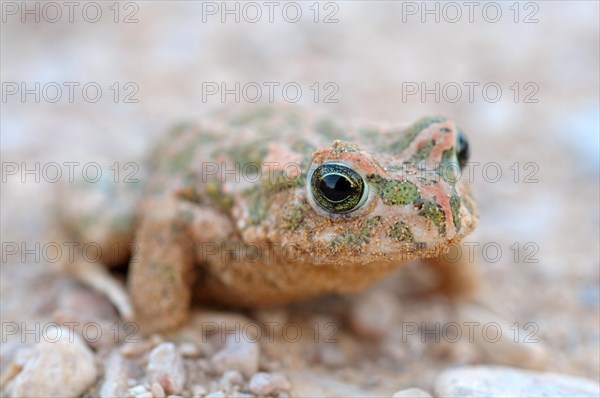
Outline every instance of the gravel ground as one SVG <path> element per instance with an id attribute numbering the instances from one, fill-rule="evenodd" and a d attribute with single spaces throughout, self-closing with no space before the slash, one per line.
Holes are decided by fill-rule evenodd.
<path id="1" fill-rule="evenodd" d="M 4 377 L 13 376 L 1 393 L 5 396 L 61 395 L 162 397 L 173 393 L 188 396 L 389 396 L 403 389 L 418 388 L 435 395 L 504 395 L 512 382 L 524 396 L 592 395 L 596 385 L 566 376 L 596 380 L 600 377 L 599 128 L 599 4 L 591 1 L 558 1 L 478 3 L 469 22 L 469 7 L 458 1 L 457 7 L 435 2 L 364 2 L 278 3 L 270 24 L 268 7 L 258 2 L 262 17 L 254 24 L 255 11 L 239 3 L 240 23 L 221 11 L 237 3 L 161 2 L 95 3 L 103 12 L 95 24 L 95 6 L 78 2 L 70 23 L 67 4 L 57 2 L 62 18 L 53 24 L 56 9 L 31 1 L 27 7 L 39 7 L 39 22 L 20 8 L 26 3 L 4 2 L 2 32 L 2 180 L 1 205 L 2 261 L 1 274 L 2 346 L 0 360 Z M 468 368 L 459 377 L 444 370 L 458 366 L 511 362 L 510 348 L 491 360 L 478 346 L 462 339 L 421 342 L 421 333 L 407 337 L 407 324 L 430 327 L 454 320 L 452 307 L 442 298 L 411 295 L 409 278 L 422 277 L 417 266 L 402 270 L 362 294 L 320 298 L 269 311 L 232 312 L 198 307 L 188 325 L 172 335 L 143 336 L 119 321 L 107 300 L 73 281 L 51 273 L 51 255 L 41 249 L 52 240 L 54 184 L 43 170 L 51 162 L 97 162 L 106 173 L 114 162 L 135 161 L 168 125 L 204 116 L 220 108 L 239 106 L 231 96 L 208 95 L 206 89 L 221 85 L 274 82 L 301 86 L 299 102 L 340 118 L 409 122 L 428 114 L 443 114 L 455 119 L 471 140 L 472 160 L 481 164 L 473 172 L 473 187 L 482 216 L 476 232 L 470 237 L 484 280 L 480 297 L 501 315 L 507 334 L 515 333 L 514 322 L 523 327 L 518 339 L 535 338 L 530 352 L 546 359 L 530 366 L 561 374 L 553 384 L 538 374 L 521 374 L 505 368 Z M 65 342 L 67 321 L 96 328 L 75 328 L 77 337 Z M 40 101 L 31 93 L 22 98 L 22 83 L 31 88 L 40 82 Z M 434 88 L 439 82 L 439 100 L 422 90 Z M 70 102 L 66 82 L 78 83 Z M 440 9 L 439 21 L 422 9 Z M 299 21 L 293 24 L 295 5 L 303 11 Z M 103 90 L 98 102 L 91 102 L 97 86 Z M 274 90 L 275 101 L 285 100 L 283 92 Z M 39 162 L 40 173 L 25 174 Z M 57 84 L 63 96 L 53 103 Z M 414 390 L 396 396 L 418 396 Z M 84 95 L 81 88 L 92 83 Z"/>

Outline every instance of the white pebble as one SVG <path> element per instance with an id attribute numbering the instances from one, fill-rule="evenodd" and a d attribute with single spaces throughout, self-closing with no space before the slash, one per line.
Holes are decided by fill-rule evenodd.
<path id="1" fill-rule="evenodd" d="M 205 396 L 205 398 L 225 398 L 225 396 L 224 392 L 220 391 L 214 391 L 216 392 L 211 392 L 211 393 Z"/>
<path id="2" fill-rule="evenodd" d="M 227 370 L 236 370 L 242 373 L 245 377 L 249 377 L 253 374 L 257 372 L 259 364 L 259 347 L 256 341 L 248 339 L 243 335 L 237 335 L 228 337 L 225 347 L 219 351 L 212 357 L 211 362 L 215 370 L 220 374 L 224 373 Z"/>
<path id="3" fill-rule="evenodd" d="M 192 388 L 192 394 L 194 398 L 199 398 L 204 397 L 207 393 L 207 391 L 205 387 L 201 385 L 194 385 Z"/>
<path id="4" fill-rule="evenodd" d="M 501 366 L 476 366 L 472 367 L 455 368 L 444 371 L 435 380 L 435 393 L 439 396 L 470 396 L 505 397 L 583 397 L 600 396 L 600 385 L 595 381 L 564 375 L 552 373 L 537 372 Z"/>
<path id="5" fill-rule="evenodd" d="M 129 359 L 133 358 L 138 357 L 148 351 L 150 347 L 149 343 L 145 342 L 133 342 L 129 343 L 125 343 L 121 346 L 120 350 L 122 355 Z"/>
<path id="6" fill-rule="evenodd" d="M 136 385 L 127 390 L 126 395 L 126 397 L 131 398 L 148 398 L 148 397 L 152 398 L 152 395 L 150 391 L 143 385 Z"/>
<path id="7" fill-rule="evenodd" d="M 235 391 L 228 395 L 229 398 L 255 398 L 255 395 L 247 393 L 239 392 L 241 391 Z"/>
<path id="8" fill-rule="evenodd" d="M 220 385 L 226 389 L 230 389 L 234 386 L 243 384 L 244 380 L 242 375 L 239 371 L 233 370 L 226 370 L 220 380 Z"/>
<path id="9" fill-rule="evenodd" d="M 418 388 L 409 388 L 411 389 L 407 389 L 399 391 L 393 394 L 392 398 L 432 398 L 432 396 L 428 393 Z"/>
<path id="10" fill-rule="evenodd" d="M 179 347 L 179 350 L 184 357 L 189 358 L 193 358 L 201 356 L 201 352 L 197 345 L 193 343 L 189 342 L 184 342 L 186 343 L 182 343 Z"/>
<path id="11" fill-rule="evenodd" d="M 163 388 L 160 384 L 155 382 L 155 383 L 152 384 L 151 389 L 152 394 L 153 398 L 165 398 L 166 396 L 165 392 Z"/>
<path id="12" fill-rule="evenodd" d="M 128 384 L 129 380 L 127 378 L 127 369 L 125 361 L 119 350 L 114 350 L 108 358 L 104 367 L 105 371 L 104 376 L 104 380 L 101 386 L 99 394 L 101 398 L 110 398 L 124 395 L 130 385 Z"/>
<path id="13" fill-rule="evenodd" d="M 93 353 L 77 334 L 70 333 L 68 329 L 56 328 L 50 334 L 34 347 L 30 357 L 25 363 L 22 370 L 15 378 L 12 391 L 12 397 L 77 397 L 81 395 L 96 381 L 97 371 Z"/>
<path id="14" fill-rule="evenodd" d="M 283 375 L 276 373 L 271 374 L 267 373 L 261 372 L 253 375 L 250 381 L 249 387 L 250 391 L 258 395 L 270 395 L 282 391 L 288 391 L 290 388 L 290 383 Z"/>
<path id="15" fill-rule="evenodd" d="M 175 394 L 181 392 L 185 383 L 185 371 L 182 358 L 180 354 L 173 343 L 168 342 L 160 344 L 151 351 L 149 357 L 146 372 L 147 378 L 150 383 L 157 383 L 161 385 L 166 394 Z"/>

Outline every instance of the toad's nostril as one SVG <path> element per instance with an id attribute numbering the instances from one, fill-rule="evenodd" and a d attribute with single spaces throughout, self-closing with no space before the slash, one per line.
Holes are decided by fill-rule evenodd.
<path id="1" fill-rule="evenodd" d="M 424 204 L 423 200 L 420 197 L 413 202 L 415 209 L 420 210 L 423 208 Z"/>

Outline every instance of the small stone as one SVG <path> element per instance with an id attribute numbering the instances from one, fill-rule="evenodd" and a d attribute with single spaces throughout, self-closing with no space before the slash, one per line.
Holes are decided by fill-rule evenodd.
<path id="1" fill-rule="evenodd" d="M 392 398 L 432 398 L 432 396 L 428 393 L 418 388 L 409 388 L 411 389 L 407 389 L 399 391 L 393 394 Z"/>
<path id="2" fill-rule="evenodd" d="M 236 334 L 227 339 L 225 347 L 219 351 L 212 357 L 211 362 L 215 370 L 220 374 L 224 373 L 227 370 L 236 370 L 242 373 L 245 377 L 249 377 L 258 371 L 259 359 L 259 347 L 256 341 L 247 339 L 241 334 Z"/>
<path id="3" fill-rule="evenodd" d="M 125 395 L 128 398 L 152 398 L 152 393 L 143 385 L 137 385 L 128 389 Z"/>
<path id="4" fill-rule="evenodd" d="M 160 384 L 155 382 L 155 383 L 152 384 L 151 389 L 152 394 L 153 398 L 165 398 L 166 396 L 165 392 L 163 388 Z"/>
<path id="5" fill-rule="evenodd" d="M 356 297 L 351 308 L 349 322 L 354 332 L 363 337 L 376 338 L 381 338 L 387 335 L 393 326 L 397 316 L 400 312 L 398 300 L 396 296 L 388 291 L 380 289 L 370 289 Z"/>
<path id="6" fill-rule="evenodd" d="M 226 396 L 223 391 L 214 391 L 204 397 L 206 398 L 225 398 Z"/>
<path id="7" fill-rule="evenodd" d="M 238 391 L 235 391 L 228 395 L 229 398 L 255 398 L 255 395 Z"/>
<path id="8" fill-rule="evenodd" d="M 351 382 L 345 382 L 338 379 L 334 378 L 331 372 L 325 372 L 316 370 L 290 370 L 286 371 L 286 377 L 290 380 L 290 384 L 294 386 L 294 390 L 293 395 L 299 397 L 306 397 L 310 396 L 315 397 L 364 397 L 373 395 L 366 390 L 360 388 Z"/>
<path id="9" fill-rule="evenodd" d="M 249 387 L 251 392 L 258 395 L 269 395 L 277 393 L 281 391 L 288 391 L 290 388 L 290 384 L 288 380 L 283 375 L 276 373 L 271 374 L 262 372 L 254 374 L 250 381 Z"/>
<path id="10" fill-rule="evenodd" d="M 239 371 L 233 370 L 226 370 L 220 380 L 221 386 L 226 389 L 230 389 L 234 386 L 243 384 L 244 380 L 242 375 Z"/>
<path id="11" fill-rule="evenodd" d="M 534 396 L 555 397 L 583 397 L 600 396 L 600 384 L 591 380 L 559 374 L 538 372 L 500 366 L 476 366 L 472 367 L 456 368 L 444 371 L 434 380 L 436 396 L 487 397 L 530 397 Z"/>
<path id="12" fill-rule="evenodd" d="M 114 350 L 108 358 L 104 367 L 105 368 L 104 381 L 101 386 L 99 394 L 101 398 L 110 398 L 119 396 L 123 396 L 128 389 L 129 385 L 128 386 L 127 371 L 125 361 L 119 350 Z"/>
<path id="13" fill-rule="evenodd" d="M 140 384 L 132 387 L 128 390 L 128 393 L 135 395 L 142 394 L 148 391 L 146 387 L 145 386 Z"/>
<path id="14" fill-rule="evenodd" d="M 93 353 L 78 335 L 72 333 L 67 329 L 56 328 L 48 332 L 43 340 L 35 345 L 28 360 L 24 364 L 20 373 L 15 377 L 11 396 L 16 397 L 77 397 L 83 394 L 96 380 L 97 372 Z"/>
<path id="15" fill-rule="evenodd" d="M 189 342 L 184 342 L 186 343 L 182 343 L 179 347 L 179 350 L 183 357 L 188 358 L 195 358 L 200 356 L 201 352 L 197 345 L 193 343 Z"/>
<path id="16" fill-rule="evenodd" d="M 204 397 L 207 393 L 207 391 L 205 387 L 201 385 L 194 385 L 192 388 L 192 394 L 194 398 L 199 398 Z"/>
<path id="17" fill-rule="evenodd" d="M 170 394 L 175 394 L 181 392 L 185 383 L 185 374 L 183 360 L 180 354 L 173 343 L 168 342 L 160 344 L 150 352 L 146 372 L 149 383 L 159 383 L 163 388 L 165 393 Z"/>
<path id="18" fill-rule="evenodd" d="M 124 343 L 121 347 L 121 354 L 127 358 L 131 359 L 138 357 L 147 352 L 150 348 L 150 344 L 147 342 L 130 342 Z"/>

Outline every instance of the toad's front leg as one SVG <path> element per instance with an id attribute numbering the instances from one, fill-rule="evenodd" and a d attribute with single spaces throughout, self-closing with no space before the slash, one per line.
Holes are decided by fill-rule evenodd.
<path id="1" fill-rule="evenodd" d="M 128 287 L 135 310 L 136 318 L 142 331 L 148 333 L 172 329 L 182 324 L 187 318 L 192 295 L 192 288 L 195 278 L 195 256 L 198 244 L 211 241 L 215 238 L 215 231 L 227 233 L 230 229 L 230 221 L 226 216 L 211 209 L 173 197 L 145 202 L 141 223 L 136 235 L 135 255 L 130 264 Z"/>

